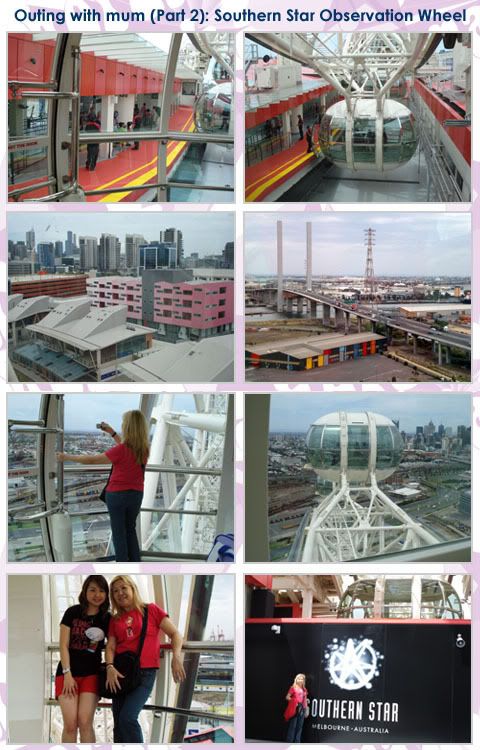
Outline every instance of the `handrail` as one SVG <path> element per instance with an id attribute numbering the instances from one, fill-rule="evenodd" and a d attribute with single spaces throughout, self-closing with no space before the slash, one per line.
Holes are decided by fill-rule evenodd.
<path id="1" fill-rule="evenodd" d="M 234 653 L 234 641 L 185 641 L 182 646 L 182 651 L 192 653 Z M 59 643 L 53 641 L 45 645 L 47 652 L 58 652 L 60 647 Z M 171 644 L 162 644 L 162 651 L 171 651 Z"/>
<path id="2" fill-rule="evenodd" d="M 216 516 L 218 511 L 206 511 L 184 510 L 175 510 L 155 508 L 141 508 L 139 512 L 158 513 L 166 513 L 182 515 L 212 516 Z M 96 515 L 104 515 L 107 511 L 103 509 L 84 511 L 76 511 L 70 512 L 67 507 L 67 512 L 70 517 L 82 517 Z M 17 513 L 20 509 L 16 509 Z M 68 501 L 65 502 L 68 506 Z"/>
<path id="3" fill-rule="evenodd" d="M 51 99 L 55 100 L 60 99 L 73 99 L 79 95 L 72 92 L 43 91 L 22 91 L 21 98 L 34 98 Z"/>
<path id="4" fill-rule="evenodd" d="M 148 464 L 144 467 L 146 472 L 168 473 L 173 473 L 190 475 L 211 476 L 222 476 L 222 469 L 210 468 L 187 467 L 172 465 Z M 81 468 L 77 467 L 65 466 L 64 472 L 68 474 L 85 473 L 106 473 L 111 469 L 110 464 L 102 465 L 88 465 Z"/>
<path id="5" fill-rule="evenodd" d="M 57 82 L 55 81 L 39 82 L 41 81 L 30 81 L 12 80 L 8 80 L 8 87 L 29 87 L 41 89 L 43 88 L 52 89 L 56 88 Z"/>
<path id="6" fill-rule="evenodd" d="M 234 723 L 234 717 L 227 715 L 192 709 L 178 708 L 149 704 L 144 705 L 142 710 L 151 711 L 162 713 L 168 713 L 177 714 L 185 716 L 191 716 L 213 720 L 225 723 Z M 58 700 L 50 698 L 45 701 L 45 706 L 58 706 Z M 111 703 L 99 702 L 96 708 L 111 708 Z"/>
<path id="7" fill-rule="evenodd" d="M 56 178 L 50 176 L 49 178 L 33 185 L 26 186 L 22 188 L 18 188 L 14 190 L 8 192 L 8 199 L 13 198 L 14 200 L 18 197 L 26 193 L 33 192 L 39 189 L 50 186 L 56 184 Z"/>
<path id="8" fill-rule="evenodd" d="M 13 520 L 21 523 L 26 521 L 30 521 L 34 520 L 43 519 L 64 511 L 64 507 L 62 505 L 58 505 L 53 508 L 29 515 L 17 517 L 14 515 L 12 519 Z"/>
<path id="9" fill-rule="evenodd" d="M 169 131 L 164 133 L 157 131 L 137 131 L 121 132 L 117 131 L 93 132 L 86 132 L 84 131 L 79 134 L 79 140 L 80 144 L 96 143 L 104 143 L 121 141 L 130 143 L 148 141 L 170 140 L 173 141 L 186 141 L 194 143 L 213 143 L 229 145 L 234 143 L 233 136 L 198 132 Z"/>
<path id="10" fill-rule="evenodd" d="M 63 429 L 59 428 L 36 427 L 34 426 L 30 427 L 24 426 L 25 427 L 14 428 L 9 426 L 9 430 L 16 433 L 33 434 L 59 434 L 63 433 Z"/>
<path id="11" fill-rule="evenodd" d="M 187 553 L 164 551 L 141 550 L 141 558 L 170 559 L 174 560 L 203 561 L 207 561 L 207 554 Z"/>
<path id="12" fill-rule="evenodd" d="M 233 192 L 234 188 L 231 186 L 220 186 L 202 185 L 189 183 L 171 182 L 160 182 L 158 183 L 148 183 L 138 186 L 130 186 L 128 185 L 121 188 L 115 188 L 91 190 L 83 191 L 86 196 L 114 193 L 132 192 L 136 190 L 140 190 L 145 191 L 149 189 L 160 188 L 158 187 L 200 190 L 209 190 Z"/>
<path id="13" fill-rule="evenodd" d="M 10 428 L 15 425 L 26 426 L 36 426 L 41 427 L 45 425 L 44 420 L 30 420 L 12 419 L 8 419 L 8 427 Z"/>

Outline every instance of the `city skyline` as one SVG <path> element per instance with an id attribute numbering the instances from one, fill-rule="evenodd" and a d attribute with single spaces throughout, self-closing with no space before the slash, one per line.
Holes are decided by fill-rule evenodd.
<path id="1" fill-rule="evenodd" d="M 8 219 L 8 239 L 14 242 L 25 241 L 26 233 L 34 228 L 36 244 L 60 241 L 65 241 L 69 230 L 77 236 L 77 243 L 80 236 L 95 236 L 98 240 L 102 234 L 113 234 L 121 241 L 123 254 L 125 250 L 125 236 L 129 234 L 142 234 L 148 242 L 158 240 L 160 232 L 172 227 L 182 232 L 186 254 L 197 253 L 201 256 L 223 252 L 226 243 L 234 241 L 234 215 L 228 212 L 186 213 L 179 212 L 174 215 L 167 213 L 148 213 L 142 210 L 142 214 L 135 212 L 119 213 L 115 212 L 83 214 L 58 214 L 54 217 L 49 214 L 27 213 L 20 215 L 11 214 Z"/>
<path id="2" fill-rule="evenodd" d="M 455 428 L 459 425 L 471 426 L 471 402 L 469 394 L 411 394 L 398 392 L 394 394 L 376 393 L 367 394 L 362 392 L 337 394 L 329 392 L 314 394 L 273 394 L 271 399 L 269 432 L 306 432 L 317 419 L 324 415 L 338 411 L 349 411 L 353 412 L 372 411 L 394 420 L 399 420 L 399 430 L 414 434 L 416 426 L 424 426 L 432 420 L 436 426 L 442 424 L 446 427 Z"/>
<path id="3" fill-rule="evenodd" d="M 304 212 L 300 214 L 264 213 L 247 214 L 245 221 L 245 275 L 271 276 L 276 274 L 277 262 L 277 220 L 283 221 L 283 275 L 305 276 L 306 267 L 306 222 L 312 222 L 312 271 L 314 276 L 333 276 L 346 275 L 363 277 L 365 272 L 366 250 L 364 243 L 364 229 L 376 229 L 376 242 L 372 252 L 375 276 L 422 276 L 456 276 L 471 277 L 471 222 L 469 214 L 459 213 L 451 214 L 351 212 L 347 214 L 312 214 Z"/>

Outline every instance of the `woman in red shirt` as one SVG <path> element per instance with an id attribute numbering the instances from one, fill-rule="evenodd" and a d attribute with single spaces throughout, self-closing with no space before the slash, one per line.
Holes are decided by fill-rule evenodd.
<path id="1" fill-rule="evenodd" d="M 297 743 L 301 742 L 301 738 L 305 716 L 308 704 L 307 690 L 305 684 L 305 674 L 297 674 L 286 696 L 288 703 L 284 713 L 285 720 L 288 721 L 287 738 L 286 739 L 287 743 Z"/>
<path id="2" fill-rule="evenodd" d="M 116 562 L 141 562 L 141 555 L 136 530 L 136 523 L 143 499 L 145 466 L 149 453 L 148 430 L 147 422 L 142 412 L 138 410 L 132 410 L 123 415 L 121 437 L 108 423 L 102 422 L 99 427 L 114 439 L 116 445 L 105 452 L 97 455 L 56 453 L 59 461 L 70 461 L 86 464 L 111 464 L 112 468 L 106 489 L 105 498 L 110 518 Z"/>
<path id="3" fill-rule="evenodd" d="M 135 652 L 138 647 L 142 626 L 144 609 L 148 608 L 148 621 L 146 633 L 140 656 L 141 682 L 139 686 L 127 694 L 115 695 L 112 700 L 112 710 L 114 721 L 114 743 L 143 743 L 143 735 L 138 719 L 140 713 L 152 692 L 159 663 L 160 644 L 162 632 L 170 638 L 172 647 L 172 659 L 171 668 L 174 681 L 178 683 L 186 679 L 181 652 L 183 638 L 164 610 L 154 603 L 147 604 L 142 601 L 134 581 L 129 576 L 120 575 L 111 580 L 110 593 L 113 615 L 110 621 L 105 657 L 107 673 L 106 686 L 114 693 L 118 691 L 122 675 L 113 664 L 115 655 L 127 651 Z"/>

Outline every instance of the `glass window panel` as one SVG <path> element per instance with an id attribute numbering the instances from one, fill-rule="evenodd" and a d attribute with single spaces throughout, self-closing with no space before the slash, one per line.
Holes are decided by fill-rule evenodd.
<path id="1" fill-rule="evenodd" d="M 364 469 L 368 467 L 370 450 L 369 425 L 348 425 L 348 464 L 349 468 L 362 468 Z"/>
<path id="2" fill-rule="evenodd" d="M 42 561 L 46 559 L 44 550 L 40 521 L 20 521 L 15 517 L 40 512 L 45 509 L 39 504 L 37 487 L 38 479 L 37 463 L 38 449 L 38 435 L 17 432 L 12 429 L 8 435 L 8 527 L 9 546 L 8 555 L 10 561 Z M 7 401 L 8 419 L 30 420 L 35 421 L 39 419 L 40 395 L 34 394 L 9 394 Z"/>
<path id="3" fill-rule="evenodd" d="M 396 429 L 388 426 L 377 426 L 377 468 L 382 469 L 390 468 L 395 466 L 399 463 L 403 449 L 403 443 L 401 437 Z"/>
<path id="4" fill-rule="evenodd" d="M 38 141 L 27 145 L 9 146 L 8 153 L 8 185 L 13 189 L 41 182 L 48 176 L 47 146 Z"/>
<path id="5" fill-rule="evenodd" d="M 33 138 L 46 135 L 48 130 L 48 114 L 49 104 L 47 99 L 28 99 L 22 98 L 20 99 L 10 99 L 8 103 L 8 118 L 9 138 L 29 137 Z"/>
<path id="6" fill-rule="evenodd" d="M 319 465 L 326 468 L 340 466 L 340 427 L 336 426 L 326 425 L 324 431 L 322 445 L 322 451 L 320 457 Z"/>

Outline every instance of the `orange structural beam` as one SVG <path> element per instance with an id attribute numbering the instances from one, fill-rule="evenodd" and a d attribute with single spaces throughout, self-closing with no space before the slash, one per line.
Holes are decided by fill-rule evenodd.
<path id="1" fill-rule="evenodd" d="M 333 90 L 333 86 L 321 84 L 316 88 L 277 102 L 273 102 L 270 104 L 245 113 L 245 129 L 247 130 L 257 126 L 265 122 L 273 117 L 278 116 L 304 103 L 318 98 L 322 95 Z"/>
<path id="2" fill-rule="evenodd" d="M 451 107 L 435 93 L 428 88 L 422 81 L 415 80 L 415 89 L 425 102 L 432 113 L 439 122 L 467 163 L 471 164 L 471 126 L 444 126 L 445 120 L 454 120 L 460 123 L 464 120 L 459 113 Z"/>

